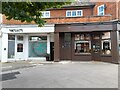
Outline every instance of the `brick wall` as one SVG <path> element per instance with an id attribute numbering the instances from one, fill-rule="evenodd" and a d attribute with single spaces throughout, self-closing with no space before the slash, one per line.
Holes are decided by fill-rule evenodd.
<path id="1" fill-rule="evenodd" d="M 90 17 L 80 17 L 82 18 L 76 17 L 74 17 L 70 18 L 72 17 L 68 18 L 56 18 L 46 19 L 47 21 L 47 23 L 58 23 L 56 24 L 60 23 L 58 24 L 63 23 L 84 23 L 93 22 L 97 22 L 110 21 L 111 19 L 111 15 L 106 15 L 108 16 L 104 16 L 100 17 L 102 16 Z"/>
<path id="2" fill-rule="evenodd" d="M 84 9 L 78 8 L 70 8 L 68 9 L 55 10 L 52 10 L 50 11 L 51 15 L 50 13 L 51 18 L 62 17 L 66 17 L 66 10 L 83 10 L 83 16 L 92 16 L 93 12 L 92 14 L 93 10 L 92 12 L 91 8 L 82 8 Z"/>
<path id="3" fill-rule="evenodd" d="M 107 3 L 102 2 L 98 2 L 98 4 L 96 1 L 96 4 L 94 8 L 94 15 L 97 15 L 98 12 L 96 11 L 98 11 L 97 8 L 99 6 L 105 4 L 106 6 L 105 11 L 105 15 L 111 14 L 112 15 L 112 19 L 116 19 L 116 2 L 105 2 Z"/>
<path id="4" fill-rule="evenodd" d="M 118 17 L 120 21 L 120 0 L 118 3 L 118 8 L 117 6 L 118 10 L 117 8 L 118 12 Z"/>
<path id="5" fill-rule="evenodd" d="M 81 8 L 75 8 L 77 9 L 71 8 L 64 10 L 66 9 L 59 9 L 51 10 L 51 17 L 50 19 L 46 19 L 47 23 L 68 23 L 72 22 L 70 23 L 75 22 L 96 22 L 107 21 L 112 20 L 118 18 L 119 17 L 120 20 L 120 8 L 119 10 L 120 6 L 120 1 L 117 7 L 115 2 L 105 2 L 107 3 L 103 2 L 97 2 L 96 1 L 95 6 L 93 10 L 89 7 L 90 8 L 86 7 L 88 8 L 83 8 L 83 17 L 72 17 L 70 18 L 66 17 L 66 10 L 81 10 Z M 101 5 L 104 4 L 106 5 L 105 14 L 105 16 L 97 16 L 97 7 Z M 24 22 L 24 23 L 19 21 L 11 20 L 9 21 L 5 19 L 5 16 L 3 16 L 3 23 L 6 24 L 35 24 L 34 22 L 30 23 L 28 23 Z M 117 11 L 116 13 L 117 9 L 118 7 L 118 12 Z M 117 12 L 118 14 L 118 17 L 117 16 Z"/>

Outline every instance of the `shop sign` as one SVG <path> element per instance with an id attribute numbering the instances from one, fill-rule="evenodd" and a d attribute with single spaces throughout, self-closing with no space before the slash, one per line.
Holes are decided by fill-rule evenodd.
<path id="1" fill-rule="evenodd" d="M 23 29 L 9 29 L 10 32 L 23 32 Z"/>

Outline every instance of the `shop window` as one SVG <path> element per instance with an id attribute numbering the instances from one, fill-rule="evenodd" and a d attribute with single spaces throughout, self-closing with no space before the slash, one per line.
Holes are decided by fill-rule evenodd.
<path id="1" fill-rule="evenodd" d="M 111 53 L 111 45 L 110 32 L 104 32 L 102 35 L 102 54 L 105 55 L 110 55 Z"/>
<path id="2" fill-rule="evenodd" d="M 89 54 L 91 49 L 91 43 L 90 38 L 90 34 L 75 34 L 75 44 L 74 42 L 75 46 L 74 44 L 75 48 L 75 53 L 76 55 L 81 54 Z"/>
<path id="3" fill-rule="evenodd" d="M 103 15 L 105 14 L 105 5 L 100 5 L 102 6 L 98 6 L 98 15 L 102 16 Z"/>
<path id="4" fill-rule="evenodd" d="M 29 57 L 45 57 L 47 54 L 47 36 L 30 36 L 29 39 Z"/>
<path id="5" fill-rule="evenodd" d="M 8 35 L 8 40 L 15 40 L 15 35 Z"/>
<path id="6" fill-rule="evenodd" d="M 8 58 L 14 58 L 15 56 L 15 35 L 8 35 Z"/>
<path id="7" fill-rule="evenodd" d="M 100 35 L 98 34 L 94 34 L 93 37 L 93 39 L 100 39 Z"/>
<path id="8" fill-rule="evenodd" d="M 17 38 L 18 41 L 23 41 L 23 36 L 18 35 Z"/>
<path id="9" fill-rule="evenodd" d="M 102 39 L 109 39 L 110 37 L 110 32 L 106 32 L 102 33 Z"/>
<path id="10" fill-rule="evenodd" d="M 19 43 L 18 45 L 17 43 L 17 52 L 23 52 L 23 44 Z"/>
<path id="11" fill-rule="evenodd" d="M 47 36 L 30 36 L 29 39 L 31 41 L 38 41 L 47 40 Z"/>

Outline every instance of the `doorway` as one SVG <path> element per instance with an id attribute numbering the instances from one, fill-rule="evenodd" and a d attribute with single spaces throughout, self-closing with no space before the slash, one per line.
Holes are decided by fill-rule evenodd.
<path id="1" fill-rule="evenodd" d="M 72 49 L 71 46 L 72 48 L 71 41 L 71 33 L 60 33 L 60 59 L 63 60 L 71 60 L 72 59 L 71 50 Z"/>
<path id="2" fill-rule="evenodd" d="M 50 61 L 54 61 L 54 42 L 50 42 Z"/>
<path id="3" fill-rule="evenodd" d="M 100 61 L 101 60 L 100 56 L 101 52 L 101 39 L 100 35 L 101 37 L 100 33 L 92 33 L 92 44 L 91 42 L 92 46 L 91 44 L 92 48 L 91 46 L 92 50 L 92 53 L 91 51 L 92 56 L 92 60 L 96 61 Z"/>
<path id="4" fill-rule="evenodd" d="M 17 38 L 16 43 L 16 59 L 19 59 L 20 60 L 24 58 L 24 42 L 23 44 L 24 37 L 21 35 L 17 35 L 16 38 Z"/>

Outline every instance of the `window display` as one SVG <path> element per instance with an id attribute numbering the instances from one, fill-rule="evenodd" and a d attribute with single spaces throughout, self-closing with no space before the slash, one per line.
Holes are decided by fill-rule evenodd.
<path id="1" fill-rule="evenodd" d="M 110 32 L 106 32 L 102 33 L 102 54 L 105 55 L 110 55 L 111 53 L 111 45 Z"/>
<path id="2" fill-rule="evenodd" d="M 94 34 L 93 37 L 93 39 L 100 39 L 100 35 L 98 34 Z"/>
<path id="3" fill-rule="evenodd" d="M 75 48 L 75 52 L 76 56 L 78 54 L 86 54 L 90 53 L 91 46 L 90 35 L 91 34 L 75 34 L 75 46 L 74 44 Z"/>
<path id="4" fill-rule="evenodd" d="M 102 43 L 102 54 L 106 54 L 107 55 L 111 54 L 111 40 L 103 40 Z"/>
<path id="5" fill-rule="evenodd" d="M 21 43 L 17 44 L 17 52 L 23 52 L 23 45 L 24 44 Z"/>
<path id="6" fill-rule="evenodd" d="M 29 36 L 29 57 L 45 57 L 47 54 L 47 36 Z"/>
<path id="7" fill-rule="evenodd" d="M 18 35 L 17 38 L 17 40 L 22 41 L 23 41 L 23 36 Z"/>
<path id="8" fill-rule="evenodd" d="M 15 35 L 8 35 L 8 40 L 15 40 Z"/>
<path id="9" fill-rule="evenodd" d="M 110 32 L 106 32 L 102 33 L 102 39 L 106 39 L 110 38 Z"/>

